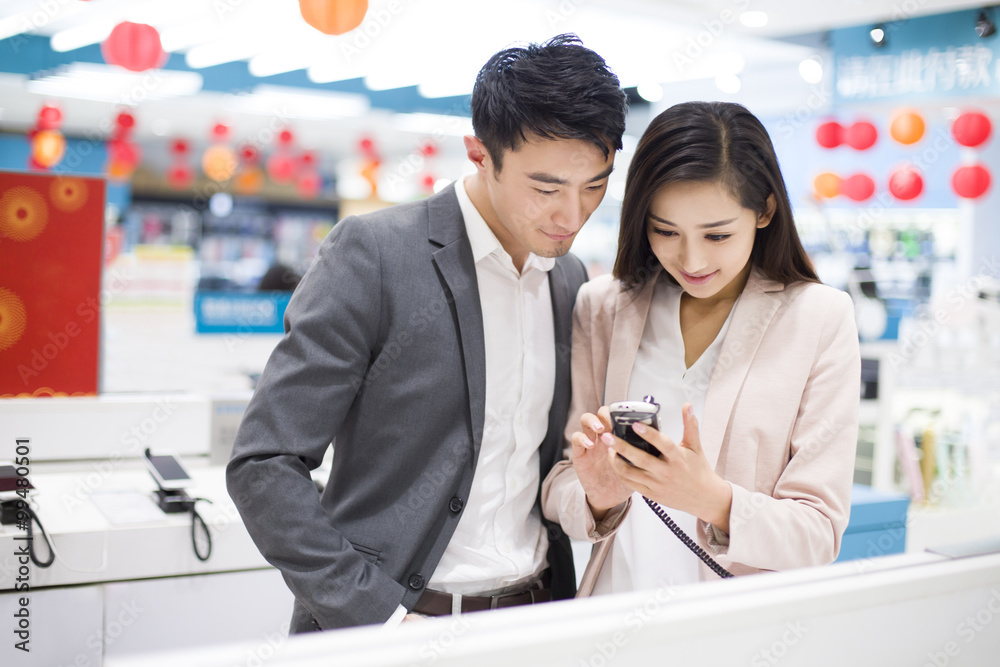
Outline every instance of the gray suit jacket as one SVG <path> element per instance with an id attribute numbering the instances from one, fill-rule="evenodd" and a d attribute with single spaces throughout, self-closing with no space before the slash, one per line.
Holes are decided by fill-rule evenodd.
<path id="1" fill-rule="evenodd" d="M 417 602 L 451 538 L 470 490 L 485 423 L 485 355 L 482 317 L 474 261 L 453 186 L 427 199 L 340 221 L 324 242 L 317 259 L 296 290 L 285 314 L 285 336 L 272 353 L 242 422 L 227 471 L 228 488 L 255 543 L 268 561 L 281 571 L 296 600 L 291 632 L 385 622 L 400 603 L 409 610 Z M 562 433 L 569 408 L 571 315 L 578 287 L 587 279 L 582 262 L 570 255 L 558 259 L 549 276 L 556 336 L 556 383 L 547 433 L 539 454 L 542 480 L 560 458 Z M 576 590 L 569 540 L 557 524 L 547 523 L 554 596 L 568 599 Z M 309 477 L 335 439 L 332 472 L 321 497 Z"/>

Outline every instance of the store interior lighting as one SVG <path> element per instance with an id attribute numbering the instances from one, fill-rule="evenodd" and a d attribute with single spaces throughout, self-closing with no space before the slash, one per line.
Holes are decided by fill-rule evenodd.
<path id="1" fill-rule="evenodd" d="M 878 48 L 886 47 L 887 40 L 885 24 L 880 23 L 875 25 L 870 31 L 870 37 L 874 46 Z"/>
<path id="2" fill-rule="evenodd" d="M 117 67 L 88 63 L 74 63 L 63 67 L 44 77 L 28 81 L 27 88 L 29 92 L 40 95 L 91 100 L 122 104 L 133 104 L 141 100 L 156 100 L 196 94 L 201 91 L 203 83 L 202 76 L 196 73 L 167 70 L 158 70 L 154 73 L 147 72 L 137 73 L 129 72 Z"/>
<path id="3" fill-rule="evenodd" d="M 762 11 L 751 10 L 742 12 L 739 17 L 740 23 L 746 27 L 751 28 L 761 28 L 766 26 L 768 22 L 768 17 L 766 13 Z"/>
<path id="4" fill-rule="evenodd" d="M 975 25 L 975 31 L 980 38 L 986 38 L 992 36 L 996 33 L 996 28 L 994 23 L 987 15 L 986 11 L 980 11 L 977 17 Z"/>

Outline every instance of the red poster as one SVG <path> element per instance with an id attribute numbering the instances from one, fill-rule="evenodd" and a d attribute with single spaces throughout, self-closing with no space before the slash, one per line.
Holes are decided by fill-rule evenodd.
<path id="1" fill-rule="evenodd" d="M 102 179 L 63 175 L 0 171 L 0 398 L 23 397 L 96 395 L 98 390 L 100 329 L 100 302 L 105 184 Z"/>

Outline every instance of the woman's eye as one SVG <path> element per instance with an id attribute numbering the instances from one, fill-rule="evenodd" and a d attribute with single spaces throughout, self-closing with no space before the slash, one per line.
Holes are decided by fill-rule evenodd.
<path id="1" fill-rule="evenodd" d="M 706 237 L 711 241 L 718 242 L 723 241 L 731 236 L 727 234 L 722 235 L 707 235 Z"/>
<path id="2" fill-rule="evenodd" d="M 676 232 L 669 230 L 662 229 L 658 229 L 654 228 L 653 231 L 657 234 L 666 237 L 671 237 L 676 235 Z"/>

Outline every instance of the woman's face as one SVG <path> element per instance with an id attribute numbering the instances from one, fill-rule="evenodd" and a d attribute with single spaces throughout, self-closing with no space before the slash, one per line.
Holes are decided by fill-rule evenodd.
<path id="1" fill-rule="evenodd" d="M 761 215 L 743 207 L 720 182 L 681 181 L 662 186 L 653 196 L 647 217 L 647 233 L 651 248 L 663 267 L 690 296 L 697 298 L 708 298 L 727 295 L 731 292 L 739 293 L 745 281 L 756 230 L 769 225 L 774 209 L 773 194 L 768 200 L 769 211 Z"/>

